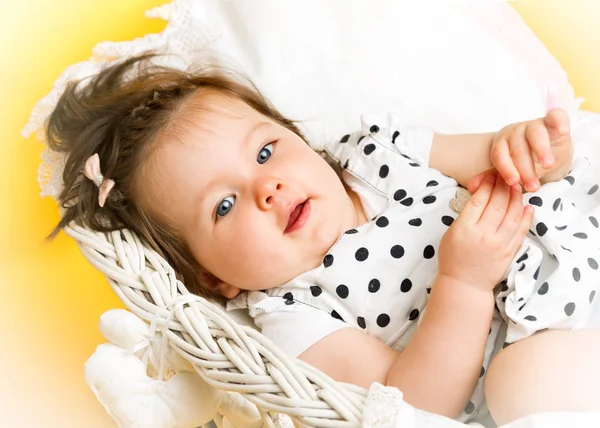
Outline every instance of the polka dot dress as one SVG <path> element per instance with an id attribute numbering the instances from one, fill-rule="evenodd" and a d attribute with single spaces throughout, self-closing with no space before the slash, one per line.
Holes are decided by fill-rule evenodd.
<path id="1" fill-rule="evenodd" d="M 343 234 L 325 256 L 320 266 L 299 276 L 283 286 L 259 292 L 251 292 L 232 301 L 230 307 L 247 307 L 262 333 L 291 355 L 297 356 L 313 344 L 338 329 L 350 326 L 361 330 L 398 350 L 404 349 L 418 325 L 426 307 L 429 294 L 437 273 L 438 248 L 441 237 L 452 224 L 466 200 L 465 192 L 454 180 L 427 166 L 433 133 L 427 130 L 404 130 L 394 116 L 365 115 L 361 132 L 344 136 L 339 140 L 326 146 L 327 154 L 341 166 L 341 177 L 360 197 L 370 221 Z M 505 280 L 498 286 L 496 311 L 492 322 L 478 384 L 460 419 L 464 422 L 477 420 L 487 414 L 482 385 L 491 359 L 503 346 L 546 328 L 573 328 L 582 318 L 599 288 L 600 240 L 599 183 L 584 165 L 577 163 L 568 177 L 560 182 L 546 185 L 536 194 L 524 195 L 526 202 L 536 206 L 536 217 L 529 236 L 512 263 Z"/>
<path id="2" fill-rule="evenodd" d="M 562 180 L 544 185 L 538 192 L 524 195 L 525 202 L 534 206 L 536 211 L 528 236 L 518 253 L 508 272 L 506 280 L 502 282 L 496 301 L 508 326 L 506 345 L 528 337 L 536 332 L 548 329 L 596 328 L 600 326 L 587 322 L 591 311 L 595 310 L 594 301 L 600 287 L 600 175 L 591 167 L 586 159 L 575 161 L 569 174 Z"/>

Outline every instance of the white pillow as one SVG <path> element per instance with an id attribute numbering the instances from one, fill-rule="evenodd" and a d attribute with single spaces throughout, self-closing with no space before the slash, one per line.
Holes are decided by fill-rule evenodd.
<path id="1" fill-rule="evenodd" d="M 440 132 L 466 132 L 493 131 L 509 123 L 544 115 L 549 107 L 560 106 L 572 112 L 578 106 L 565 72 L 510 5 L 502 1 L 482 0 L 461 1 L 433 0 L 312 0 L 299 2 L 295 0 L 206 0 L 199 2 L 180 0 L 182 6 L 211 42 L 205 44 L 220 55 L 234 60 L 280 110 L 294 119 L 308 121 L 302 126 L 315 146 L 359 127 L 360 114 L 367 111 L 393 111 L 400 114 L 409 126 L 431 126 Z"/>

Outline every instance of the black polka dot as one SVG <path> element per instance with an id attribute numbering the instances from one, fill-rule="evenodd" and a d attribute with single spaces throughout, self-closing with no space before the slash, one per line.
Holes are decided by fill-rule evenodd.
<path id="1" fill-rule="evenodd" d="M 454 221 L 454 218 L 450 216 L 443 216 L 441 220 L 443 224 L 449 227 L 450 226 L 451 226 Z"/>
<path id="2" fill-rule="evenodd" d="M 518 270 L 519 272 L 523 271 L 526 267 L 526 266 L 524 262 L 519 268 Z"/>
<path id="3" fill-rule="evenodd" d="M 379 280 L 375 278 L 374 278 L 369 282 L 368 287 L 368 291 L 372 293 L 373 293 L 377 292 L 380 288 L 381 284 Z"/>
<path id="4" fill-rule="evenodd" d="M 470 415 L 471 414 L 474 412 L 475 408 L 474 404 L 470 401 L 469 400 L 465 408 L 465 413 Z"/>
<path id="5" fill-rule="evenodd" d="M 377 133 L 379 131 L 379 127 L 376 125 L 372 125 L 370 128 L 370 132 L 373 133 Z"/>
<path id="6" fill-rule="evenodd" d="M 411 166 L 414 167 L 420 167 L 420 164 L 416 162 L 412 162 L 408 164 Z"/>
<path id="7" fill-rule="evenodd" d="M 405 159 L 412 160 L 412 159 L 411 157 L 407 155 L 402 153 L 401 156 L 405 158 Z"/>
<path id="8" fill-rule="evenodd" d="M 435 202 L 436 201 L 436 197 L 432 195 L 430 195 L 423 198 L 423 203 L 426 204 L 431 204 Z"/>
<path id="9" fill-rule="evenodd" d="M 590 293 L 589 298 L 589 303 L 592 303 L 595 297 L 596 293 L 595 289 L 594 291 L 593 289 Z"/>
<path id="10" fill-rule="evenodd" d="M 555 227 L 558 231 L 562 231 L 566 229 L 567 227 L 567 225 L 563 226 L 555 226 Z"/>
<path id="11" fill-rule="evenodd" d="M 330 267 L 333 263 L 334 259 L 333 255 L 329 254 L 328 254 L 324 257 L 323 261 L 323 265 L 326 267 Z"/>
<path id="12" fill-rule="evenodd" d="M 358 233 L 358 230 L 354 229 L 350 229 L 345 232 L 347 234 L 354 234 Z"/>
<path id="13" fill-rule="evenodd" d="M 395 245 L 390 249 L 390 253 L 393 258 L 397 259 L 402 258 L 405 252 L 404 248 L 400 245 Z"/>
<path id="14" fill-rule="evenodd" d="M 364 318 L 362 317 L 357 317 L 357 323 L 362 329 L 366 329 L 366 322 Z"/>
<path id="15" fill-rule="evenodd" d="M 396 201 L 400 201 L 406 197 L 407 196 L 407 192 L 403 189 L 398 189 L 400 190 L 396 190 L 393 196 L 394 200 Z"/>
<path id="16" fill-rule="evenodd" d="M 567 176 L 563 178 L 565 179 L 564 180 L 568 181 L 572 186 L 575 182 L 575 178 L 571 176 Z"/>
<path id="17" fill-rule="evenodd" d="M 521 311 L 526 305 L 526 303 L 524 304 L 518 308 L 518 311 Z"/>
<path id="18" fill-rule="evenodd" d="M 540 197 L 536 196 L 534 196 L 529 199 L 529 204 L 534 205 L 540 207 L 542 207 L 543 203 L 543 201 Z"/>
<path id="19" fill-rule="evenodd" d="M 544 295 L 548 292 L 549 288 L 549 286 L 547 282 L 544 282 L 540 287 L 537 292 L 540 295 Z"/>
<path id="20" fill-rule="evenodd" d="M 340 143 L 345 143 L 349 141 L 350 135 L 351 134 L 346 134 L 348 135 L 344 135 L 340 141 Z"/>
<path id="21" fill-rule="evenodd" d="M 571 302 L 564 307 L 564 310 L 567 316 L 571 316 L 574 312 L 576 308 L 576 307 L 575 303 Z"/>
<path id="22" fill-rule="evenodd" d="M 533 278 L 535 280 L 537 280 L 539 275 L 540 267 L 539 265 L 538 267 L 534 273 Z"/>
<path id="23" fill-rule="evenodd" d="M 389 221 L 386 216 L 382 216 L 377 219 L 376 224 L 377 226 L 382 228 L 387 226 L 389 225 Z"/>
<path id="24" fill-rule="evenodd" d="M 343 319 L 339 313 L 338 313 L 334 310 L 332 310 L 331 315 L 333 318 L 343 321 Z"/>
<path id="25" fill-rule="evenodd" d="M 597 228 L 599 227 L 599 223 L 597 219 L 593 216 L 591 216 L 590 215 L 589 220 L 595 228 Z"/>
<path id="26" fill-rule="evenodd" d="M 571 251 L 570 249 L 565 247 L 561 245 L 561 248 L 564 249 L 564 250 L 572 253 L 572 249 Z"/>
<path id="27" fill-rule="evenodd" d="M 363 152 L 364 150 L 365 155 L 370 155 L 376 148 L 375 144 L 370 143 L 365 146 Z"/>
<path id="28" fill-rule="evenodd" d="M 294 304 L 294 300 L 293 295 L 291 292 L 288 292 L 284 294 L 283 297 L 285 300 L 285 305 L 290 305 Z"/>
<path id="29" fill-rule="evenodd" d="M 529 234 L 533 235 L 531 236 L 536 236 L 534 232 L 531 230 L 529 230 Z"/>
<path id="30" fill-rule="evenodd" d="M 409 315 L 409 320 L 412 321 L 416 320 L 419 316 L 420 314 L 419 310 L 415 308 L 415 309 L 412 310 Z"/>
<path id="31" fill-rule="evenodd" d="M 426 187 L 433 187 L 439 185 L 438 181 L 432 180 L 430 181 L 426 184 Z"/>
<path id="32" fill-rule="evenodd" d="M 593 185 L 589 190 L 587 194 L 590 195 L 592 195 L 598 191 L 599 185 L 597 184 L 595 185 Z"/>
<path id="33" fill-rule="evenodd" d="M 313 297 L 316 297 L 322 294 L 322 290 L 321 287 L 317 286 L 310 286 L 310 290 Z"/>
<path id="34" fill-rule="evenodd" d="M 524 253 L 523 255 L 516 260 L 516 263 L 520 263 L 528 259 L 528 253 Z"/>
<path id="35" fill-rule="evenodd" d="M 506 281 L 502 281 L 501 284 L 501 291 L 504 292 L 508 291 L 509 288 L 507 283 Z"/>
<path id="36" fill-rule="evenodd" d="M 379 171 L 379 175 L 382 179 L 387 177 L 389 173 L 389 166 L 384 164 L 384 165 L 381 166 Z"/>
<path id="37" fill-rule="evenodd" d="M 395 143 L 395 139 L 400 135 L 400 132 L 399 131 L 395 131 L 393 134 L 392 139 L 392 143 L 396 144 Z"/>
<path id="38" fill-rule="evenodd" d="M 429 259 L 433 258 L 435 254 L 435 250 L 433 246 L 431 245 L 427 245 L 429 246 L 426 246 L 423 252 L 423 256 L 425 259 Z"/>
<path id="39" fill-rule="evenodd" d="M 575 233 L 573 236 L 580 239 L 587 239 L 588 235 L 582 232 L 577 232 L 579 233 Z"/>
<path id="40" fill-rule="evenodd" d="M 427 287 L 426 290 L 427 294 L 430 294 L 431 292 L 431 287 Z"/>
<path id="41" fill-rule="evenodd" d="M 403 280 L 400 287 L 401 291 L 405 293 L 411 290 L 412 286 L 412 281 L 409 279 L 407 278 Z"/>
<path id="42" fill-rule="evenodd" d="M 349 164 L 349 160 L 346 160 L 343 166 L 343 169 L 347 169 Z"/>
<path id="43" fill-rule="evenodd" d="M 413 198 L 411 197 L 405 199 L 399 202 L 402 203 L 400 204 L 407 206 L 411 206 L 413 202 Z"/>
<path id="44" fill-rule="evenodd" d="M 485 374 L 485 369 L 482 365 L 480 372 L 479 378 L 482 378 Z"/>
<path id="45" fill-rule="evenodd" d="M 588 258 L 587 260 L 588 264 L 592 269 L 597 270 L 599 266 L 598 262 L 594 259 L 592 258 Z"/>
<path id="46" fill-rule="evenodd" d="M 576 282 L 579 282 L 581 278 L 581 273 L 579 269 L 575 267 L 572 272 L 573 278 Z"/>
<path id="47" fill-rule="evenodd" d="M 355 256 L 356 260 L 361 262 L 366 260 L 367 259 L 369 255 L 369 251 L 364 247 L 361 247 L 356 251 Z"/>
<path id="48" fill-rule="evenodd" d="M 390 316 L 384 313 L 378 316 L 376 320 L 377 325 L 382 328 L 386 327 L 390 322 Z"/>
<path id="49" fill-rule="evenodd" d="M 347 298 L 349 294 L 349 290 L 347 286 L 345 284 L 341 284 L 336 287 L 336 293 L 339 297 L 343 299 Z"/>
<path id="50" fill-rule="evenodd" d="M 537 321 L 537 318 L 536 317 L 532 315 L 529 315 L 523 318 L 526 320 L 531 321 Z"/>
<path id="51" fill-rule="evenodd" d="M 357 147 L 365 137 L 365 135 L 362 135 L 357 141 Z"/>
<path id="52" fill-rule="evenodd" d="M 542 222 L 541 222 L 536 225 L 536 231 L 539 236 L 544 236 L 548 230 L 548 227 Z"/>
<path id="53" fill-rule="evenodd" d="M 555 212 L 558 208 L 561 202 L 561 198 L 559 198 L 555 200 L 552 207 Z"/>
<path id="54" fill-rule="evenodd" d="M 420 218 L 417 218 L 409 220 L 408 224 L 412 226 L 414 226 L 418 227 L 422 225 L 422 220 Z"/>

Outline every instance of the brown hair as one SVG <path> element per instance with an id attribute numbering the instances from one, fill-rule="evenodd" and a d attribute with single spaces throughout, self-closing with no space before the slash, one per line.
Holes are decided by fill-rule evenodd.
<path id="1" fill-rule="evenodd" d="M 302 137 L 294 123 L 284 117 L 266 100 L 252 83 L 240 75 L 214 66 L 199 72 L 183 71 L 151 64 L 157 54 L 147 53 L 106 67 L 83 85 L 84 81 L 72 82 L 67 86 L 48 120 L 46 130 L 48 144 L 51 149 L 67 154 L 63 177 L 64 188 L 59 197 L 59 202 L 64 209 L 62 218 L 50 236 L 52 238 L 71 222 L 102 232 L 128 228 L 136 233 L 169 262 L 190 292 L 223 302 L 222 298 L 200 282 L 198 265 L 187 246 L 168 225 L 155 219 L 142 209 L 136 194 L 135 178 L 147 159 L 153 143 L 175 118 L 175 113 L 185 107 L 186 100 L 200 89 L 210 89 L 240 100 L 262 114 Z M 82 170 L 87 159 L 94 153 L 98 153 L 103 174 L 116 182 L 103 207 L 98 206 L 98 190 L 94 183 L 82 175 Z"/>

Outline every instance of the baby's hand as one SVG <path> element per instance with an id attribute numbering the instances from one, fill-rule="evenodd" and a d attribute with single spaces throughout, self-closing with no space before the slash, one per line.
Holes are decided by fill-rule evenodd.
<path id="1" fill-rule="evenodd" d="M 529 229 L 533 216 L 533 207 L 529 206 L 523 207 L 520 185 L 508 186 L 500 176 L 488 175 L 478 189 L 471 197 L 459 216 L 442 238 L 439 253 L 439 274 L 470 285 L 481 290 L 492 291 L 496 284 L 500 282 L 517 250 L 522 243 Z"/>
<path id="2" fill-rule="evenodd" d="M 556 108 L 549 111 L 544 118 L 508 125 L 496 133 L 492 145 L 490 156 L 491 161 L 495 169 L 509 185 L 521 183 L 527 192 L 536 191 L 540 186 L 540 179 L 544 182 L 554 181 L 564 177 L 570 168 L 572 159 L 572 142 L 570 134 L 570 125 L 567 113 L 563 109 Z M 468 187 L 472 194 L 476 190 L 483 179 L 490 171 L 486 171 L 473 177 Z"/>

